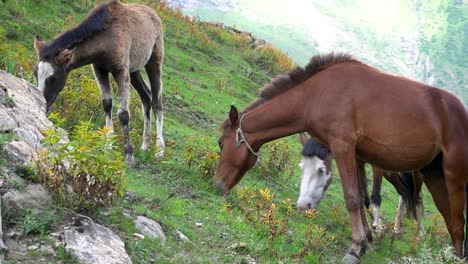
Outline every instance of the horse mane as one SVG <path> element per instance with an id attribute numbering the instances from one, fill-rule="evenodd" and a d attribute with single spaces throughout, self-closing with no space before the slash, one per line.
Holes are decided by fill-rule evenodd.
<path id="1" fill-rule="evenodd" d="M 96 7 L 91 11 L 87 17 L 81 24 L 76 27 L 69 30 L 63 33 L 58 37 L 46 45 L 39 53 L 40 60 L 48 60 L 53 58 L 59 54 L 62 51 L 69 48 L 74 46 L 86 40 L 105 29 L 109 23 L 112 19 L 111 11 L 110 10 L 109 5 L 116 3 L 119 3 L 118 0 L 113 0 L 108 3 L 102 4 Z"/>
<path id="2" fill-rule="evenodd" d="M 246 112 L 253 109 L 276 96 L 285 92 L 296 86 L 319 72 L 335 64 L 346 62 L 359 62 L 349 54 L 345 53 L 333 53 L 315 55 L 312 57 L 307 65 L 303 68 L 299 66 L 291 70 L 286 74 L 277 76 L 268 84 L 261 88 L 258 98 L 246 108 L 244 112 Z"/>
<path id="3" fill-rule="evenodd" d="M 305 144 L 303 147 L 302 154 L 305 157 L 311 157 L 316 156 L 319 158 L 323 160 L 330 154 L 329 150 L 324 147 L 315 141 L 311 139 L 309 139 Z"/>
<path id="4" fill-rule="evenodd" d="M 299 66 L 295 67 L 287 73 L 276 77 L 272 81 L 261 88 L 257 99 L 252 102 L 241 114 L 249 111 L 255 108 L 276 96 L 277 96 L 291 89 L 319 72 L 335 64 L 347 62 L 352 62 L 361 63 L 349 54 L 340 52 L 338 53 L 331 52 L 326 54 L 319 54 L 312 57 L 307 65 L 303 68 Z M 229 125 L 229 118 L 221 125 L 221 129 L 226 129 Z"/>

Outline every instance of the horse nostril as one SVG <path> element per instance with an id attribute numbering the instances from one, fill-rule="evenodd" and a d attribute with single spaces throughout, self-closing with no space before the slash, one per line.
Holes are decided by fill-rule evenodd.
<path id="1" fill-rule="evenodd" d="M 308 203 L 307 205 L 307 209 L 311 209 L 312 208 L 311 203 Z"/>

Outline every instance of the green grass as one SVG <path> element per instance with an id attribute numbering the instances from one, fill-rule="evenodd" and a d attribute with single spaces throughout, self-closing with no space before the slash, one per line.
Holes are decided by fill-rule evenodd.
<path id="1" fill-rule="evenodd" d="M 200 175 L 197 160 L 189 167 L 186 161 L 189 148 L 194 148 L 202 154 L 210 150 L 218 152 L 216 142 L 220 133 L 218 129 L 232 103 L 241 109 L 256 97 L 257 90 L 275 74 L 256 61 L 249 60 L 242 55 L 244 50 L 231 39 L 224 39 L 195 22 L 191 22 L 179 13 L 165 9 L 160 11 L 165 30 L 165 62 L 163 72 L 165 115 L 164 133 L 167 144 L 165 157 L 161 159 L 154 158 L 154 145 L 147 154 L 138 150 L 141 142 L 142 120 L 140 105 L 136 93 L 132 91 L 132 107 L 131 132 L 137 166 L 127 170 L 125 191 L 136 194 L 135 199 L 123 198 L 110 207 L 110 216 L 98 210 L 92 215 L 107 225 L 120 229 L 128 252 L 134 263 L 246 263 L 253 257 L 258 263 L 324 263 L 339 262 L 351 241 L 350 219 L 345 208 L 340 180 L 335 169 L 334 181 L 318 209 L 317 215 L 312 217 L 294 210 L 289 219 L 289 233 L 278 237 L 271 246 L 279 257 L 269 254 L 268 229 L 257 220 L 251 221 L 242 210 L 241 197 L 245 186 L 254 191 L 268 188 L 273 195 L 272 201 L 277 204 L 295 204 L 299 189 L 299 170 L 297 166 L 300 156 L 300 145 L 294 136 L 280 141 L 290 147 L 289 162 L 283 169 L 267 172 L 261 165 L 252 169 L 229 196 L 220 196 L 211 185 L 211 177 Z M 39 31 L 47 41 L 69 26 L 74 25 L 84 17 L 91 1 L 55 1 L 0 1 L 0 25 L 10 24 L 14 27 L 3 26 L 1 47 L 14 52 L 3 60 L 8 61 L 21 57 L 12 72 L 20 75 L 20 65 L 25 71 L 22 76 L 32 81 L 31 71 L 36 59 L 32 46 L 33 34 Z M 403 238 L 397 241 L 392 239 L 391 228 L 398 199 L 393 187 L 385 181 L 382 190 L 382 219 L 387 228 L 383 234 L 376 237 L 371 250 L 361 259 L 366 263 L 397 261 L 406 256 L 419 257 L 421 248 L 428 247 L 434 252 L 442 251 L 449 242 L 445 226 L 428 193 L 424 189 L 425 217 L 424 224 L 426 233 L 424 244 L 417 245 L 413 240 L 416 225 L 406 220 Z M 99 90 L 88 66 L 69 77 L 69 83 L 52 109 L 60 118 L 64 118 L 64 127 L 71 130 L 78 121 L 92 121 L 97 128 L 105 124 L 99 100 Z M 136 230 L 131 219 L 127 215 L 145 215 L 160 222 L 168 239 L 165 246 L 153 239 L 135 240 L 131 237 Z M 317 227 L 312 232 L 312 249 L 302 258 L 290 257 L 304 249 L 306 232 L 309 225 Z M 172 234 L 176 230 L 184 233 L 192 242 L 182 243 Z M 260 162 L 268 162 L 267 156 L 275 154 L 264 145 Z M 244 242 L 247 247 L 237 251 L 228 248 L 231 244 Z M 208 36 L 210 48 L 198 44 L 204 33 Z M 115 118 L 115 131 L 122 143 L 121 128 Z M 42 221 L 38 228 L 29 223 L 25 227 L 43 230 Z M 68 259 L 62 249 L 59 253 L 59 258 Z M 284 209 L 279 209 L 279 217 L 284 216 Z M 198 30 L 198 35 L 192 35 L 188 32 Z"/>

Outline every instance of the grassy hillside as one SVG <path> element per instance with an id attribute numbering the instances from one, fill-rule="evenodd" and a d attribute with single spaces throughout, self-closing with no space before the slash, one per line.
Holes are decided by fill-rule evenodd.
<path id="1" fill-rule="evenodd" d="M 300 146 L 295 137 L 275 141 L 263 147 L 259 163 L 245 177 L 229 196 L 221 196 L 211 187 L 211 178 L 217 162 L 217 150 L 218 127 L 226 117 L 231 103 L 242 108 L 255 98 L 258 89 L 272 77 L 290 67 L 290 61 L 279 52 L 272 49 L 252 50 L 246 38 L 212 26 L 204 25 L 161 4 L 157 8 L 164 25 L 166 54 L 163 72 L 165 115 L 164 133 L 167 146 L 164 159 L 154 159 L 154 148 L 148 153 L 136 152 L 137 167 L 127 169 L 126 195 L 110 208 L 87 212 L 94 218 L 119 232 L 134 263 L 252 263 L 252 258 L 258 263 L 332 263 L 340 260 L 351 241 L 351 230 L 342 195 L 340 180 L 335 170 L 334 182 L 316 213 L 302 214 L 293 208 L 299 192 L 299 172 L 298 167 Z M 32 71 L 36 58 L 32 45 L 33 35 L 39 32 L 46 41 L 82 20 L 94 1 L 80 0 L 22 1 L 9 0 L 0 2 L 0 67 L 32 82 Z M 419 244 L 414 241 L 415 225 L 408 220 L 405 224 L 405 232 L 401 240 L 394 240 L 391 233 L 395 210 L 398 198 L 393 188 L 385 181 L 382 192 L 384 233 L 376 236 L 370 252 L 363 257 L 363 263 L 404 262 L 404 257 L 426 260 L 439 256 L 449 241 L 445 226 L 428 193 L 424 191 L 425 213 L 425 238 Z M 99 91 L 88 66 L 74 72 L 53 108 L 54 115 L 64 119 L 63 126 L 70 132 L 79 121 L 92 121 L 97 128 L 105 124 L 101 108 Z M 143 214 L 160 222 L 169 240 L 165 245 L 151 239 L 135 240 L 131 235 L 137 230 L 124 214 L 137 215 Z M 137 95 L 132 91 L 131 113 L 132 142 L 137 150 L 141 142 L 142 116 Z M 46 239 L 51 229 L 50 224 L 58 220 L 49 215 L 41 222 L 38 239 Z M 191 242 L 181 243 L 172 235 L 176 229 L 187 235 Z M 68 261 L 65 254 L 55 258 L 50 257 L 50 262 Z M 115 129 L 121 143 L 121 130 L 115 118 Z M 30 259 L 34 260 L 39 252 L 30 252 Z M 34 236 L 34 231 L 22 236 Z"/>

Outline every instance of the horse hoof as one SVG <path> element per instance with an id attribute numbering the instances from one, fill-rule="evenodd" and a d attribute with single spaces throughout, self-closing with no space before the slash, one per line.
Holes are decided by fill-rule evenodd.
<path id="1" fill-rule="evenodd" d="M 147 144 L 143 144 L 140 149 L 143 151 L 146 151 L 144 152 L 148 151 L 149 147 L 149 145 Z"/>
<path id="2" fill-rule="evenodd" d="M 344 258 L 343 258 L 341 262 L 344 264 L 358 264 L 360 263 L 360 259 L 357 257 L 351 254 L 346 254 Z"/>
<path id="3" fill-rule="evenodd" d="M 125 160 L 126 164 L 130 167 L 134 167 L 135 163 L 134 156 L 132 155 L 127 155 Z"/>
<path id="4" fill-rule="evenodd" d="M 393 234 L 394 239 L 398 240 L 402 238 L 402 232 L 397 232 L 399 233 L 395 232 Z"/>
<path id="5" fill-rule="evenodd" d="M 160 158 L 164 157 L 164 150 L 159 150 L 161 151 L 158 151 L 155 155 L 156 158 Z"/>
<path id="6" fill-rule="evenodd" d="M 378 234 L 379 233 L 383 232 L 382 231 L 382 227 L 381 226 L 373 225 L 372 228 L 373 232 Z"/>

